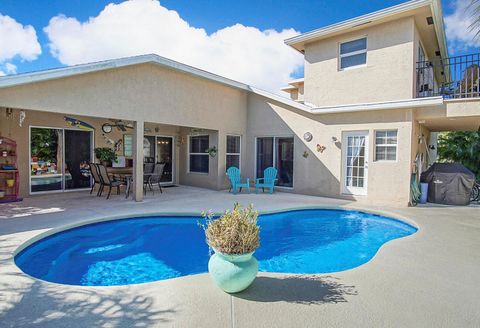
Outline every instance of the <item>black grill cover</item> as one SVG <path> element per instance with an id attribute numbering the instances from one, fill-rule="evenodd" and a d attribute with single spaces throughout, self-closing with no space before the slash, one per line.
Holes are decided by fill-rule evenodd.
<path id="1" fill-rule="evenodd" d="M 428 183 L 428 202 L 450 205 L 468 205 L 470 202 L 470 197 L 475 181 L 475 175 L 461 164 L 457 163 L 435 163 L 426 171 L 421 175 L 421 182 Z"/>

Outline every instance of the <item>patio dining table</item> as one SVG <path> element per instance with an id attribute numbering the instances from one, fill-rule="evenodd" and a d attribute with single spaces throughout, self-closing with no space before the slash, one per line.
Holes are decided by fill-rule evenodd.
<path id="1" fill-rule="evenodd" d="M 132 185 L 133 181 L 133 168 L 131 167 L 119 168 L 112 167 L 108 167 L 107 170 L 108 173 L 114 176 L 120 176 L 122 180 L 123 179 L 125 180 L 126 184 L 125 194 L 125 198 L 129 198 L 130 189 Z M 144 173 L 144 177 L 152 175 L 154 173 Z M 143 185 L 143 180 L 142 183 Z"/>

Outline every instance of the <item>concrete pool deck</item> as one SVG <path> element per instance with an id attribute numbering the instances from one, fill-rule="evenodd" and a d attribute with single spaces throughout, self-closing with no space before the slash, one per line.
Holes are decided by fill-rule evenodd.
<path id="1" fill-rule="evenodd" d="M 148 196 L 142 204 L 126 200 L 120 196 L 114 196 L 109 200 L 94 197 L 85 192 L 44 195 L 28 198 L 22 202 L 0 205 L 0 327 L 270 327 L 479 327 L 480 316 L 480 206 L 460 207 L 435 206 L 408 208 L 366 206 L 348 201 L 283 193 L 269 194 L 243 194 L 235 196 L 227 193 L 188 187 L 165 188 L 163 195 Z M 199 213 L 203 210 L 221 211 L 232 206 L 235 201 L 245 205 L 253 202 L 261 212 L 303 207 L 340 207 L 360 209 L 407 219 L 420 229 L 414 235 L 391 241 L 384 245 L 370 262 L 351 270 L 323 275 L 290 275 L 261 273 L 252 286 L 244 292 L 232 296 L 224 293 L 214 286 L 207 273 L 138 285 L 107 287 L 91 287 L 59 285 L 31 278 L 19 270 L 12 261 L 16 249 L 26 241 L 46 231 L 108 216 L 126 216 L 157 212 L 188 212 Z"/>

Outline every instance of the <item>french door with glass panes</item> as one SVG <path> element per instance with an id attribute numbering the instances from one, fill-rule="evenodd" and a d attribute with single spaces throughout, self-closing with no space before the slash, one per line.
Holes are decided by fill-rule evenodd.
<path id="1" fill-rule="evenodd" d="M 342 192 L 346 194 L 357 195 L 367 195 L 368 165 L 368 131 L 353 131 L 343 133 L 342 152 L 342 172 L 343 179 L 342 188 Z"/>

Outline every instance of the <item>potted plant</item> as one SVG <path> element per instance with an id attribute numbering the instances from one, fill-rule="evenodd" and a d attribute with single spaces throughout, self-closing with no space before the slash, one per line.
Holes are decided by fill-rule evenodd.
<path id="1" fill-rule="evenodd" d="M 207 244 L 212 248 L 215 253 L 211 257 L 208 264 L 208 270 L 213 280 L 220 288 L 229 293 L 234 293 L 239 292 L 247 288 L 254 280 L 258 271 L 258 263 L 253 254 L 259 246 L 259 227 L 257 223 L 258 212 L 254 210 L 253 205 L 243 209 L 237 202 L 232 211 L 227 211 L 219 218 L 214 218 L 212 213 L 202 213 L 207 221 L 203 227 L 205 231 Z"/>
<path id="2" fill-rule="evenodd" d="M 107 166 L 111 166 L 112 162 L 113 161 L 117 162 L 117 156 L 114 150 L 110 148 L 106 147 L 99 147 L 94 149 L 95 154 L 96 158 L 100 161 L 102 165 Z"/>

